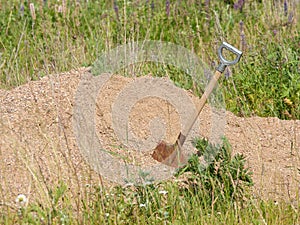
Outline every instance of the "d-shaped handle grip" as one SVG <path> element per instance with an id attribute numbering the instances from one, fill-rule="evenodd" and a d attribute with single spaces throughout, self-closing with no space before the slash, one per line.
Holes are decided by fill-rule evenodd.
<path id="1" fill-rule="evenodd" d="M 220 60 L 220 64 L 217 68 L 218 71 L 222 73 L 223 73 L 226 67 L 226 66 L 233 65 L 239 62 L 240 59 L 242 55 L 242 52 L 229 44 L 225 42 L 223 42 L 219 48 L 218 51 L 218 55 Z M 224 48 L 236 55 L 236 58 L 234 60 L 230 61 L 224 58 L 223 54 L 223 50 Z"/>

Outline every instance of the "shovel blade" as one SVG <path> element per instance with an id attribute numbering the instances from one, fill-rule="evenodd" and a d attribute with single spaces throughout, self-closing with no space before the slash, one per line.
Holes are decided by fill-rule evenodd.
<path id="1" fill-rule="evenodd" d="M 186 157 L 185 157 L 177 143 L 177 141 L 175 144 L 171 145 L 167 144 L 165 141 L 161 141 L 154 150 L 152 154 L 152 158 L 159 162 L 171 167 L 178 168 L 186 163 L 187 161 Z"/>

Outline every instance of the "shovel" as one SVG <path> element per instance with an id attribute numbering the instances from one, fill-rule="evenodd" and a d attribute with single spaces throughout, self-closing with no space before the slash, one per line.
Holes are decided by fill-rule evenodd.
<path id="1" fill-rule="evenodd" d="M 157 161 L 169 166 L 177 168 L 178 166 L 182 165 L 187 161 L 181 150 L 182 147 L 188 135 L 196 121 L 202 110 L 209 96 L 212 92 L 218 81 L 221 75 L 224 71 L 226 67 L 238 63 L 243 53 L 237 49 L 224 41 L 218 49 L 218 54 L 220 61 L 220 63 L 216 70 L 216 71 L 205 90 L 200 100 L 200 106 L 198 111 L 185 126 L 183 130 L 180 132 L 176 141 L 174 144 L 168 144 L 164 141 L 159 142 L 159 143 L 154 150 L 152 154 L 153 159 L 157 160 Z M 235 59 L 231 61 L 224 58 L 223 53 L 223 49 L 227 49 L 227 50 L 235 55 Z"/>

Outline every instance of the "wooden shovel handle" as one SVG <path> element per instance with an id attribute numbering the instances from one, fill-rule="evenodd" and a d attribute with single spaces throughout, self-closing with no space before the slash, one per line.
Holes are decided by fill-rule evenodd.
<path id="1" fill-rule="evenodd" d="M 181 148 L 185 142 L 186 138 L 193 126 L 201 112 L 208 98 L 212 92 L 216 85 L 221 75 L 224 71 L 227 66 L 233 65 L 237 63 L 240 59 L 243 53 L 224 41 L 218 50 L 219 60 L 220 58 L 220 63 L 214 75 L 210 81 L 203 94 L 200 100 L 200 106 L 197 113 L 196 111 L 190 121 L 186 124 L 183 130 L 179 134 L 175 144 L 169 145 L 165 142 L 161 141 L 154 150 L 152 157 L 156 160 L 165 164 L 169 166 L 176 167 L 186 163 L 186 158 L 181 150 Z M 234 60 L 227 60 L 223 55 L 223 49 L 226 49 L 237 56 Z"/>
<path id="2" fill-rule="evenodd" d="M 200 106 L 198 110 L 194 116 L 192 118 L 185 126 L 183 131 L 179 134 L 178 141 L 180 146 L 182 146 L 185 141 L 186 137 L 192 128 L 197 119 L 201 112 L 208 98 L 212 92 L 218 82 L 219 79 L 222 73 L 217 70 L 214 75 L 210 81 L 203 94 L 200 100 Z"/>
<path id="3" fill-rule="evenodd" d="M 198 111 L 186 125 L 183 130 L 179 135 L 176 142 L 179 147 L 181 147 L 185 141 L 187 136 L 192 128 L 197 119 L 201 112 L 209 96 L 213 90 L 217 83 L 221 75 L 224 71 L 226 67 L 238 63 L 242 55 L 242 52 L 229 44 L 225 42 L 223 42 L 219 48 L 218 50 L 218 54 L 220 61 L 220 65 L 218 66 L 216 71 L 205 90 L 205 91 L 200 100 L 200 107 Z M 227 60 L 223 55 L 223 50 L 226 49 L 232 53 L 236 56 L 234 60 Z"/>

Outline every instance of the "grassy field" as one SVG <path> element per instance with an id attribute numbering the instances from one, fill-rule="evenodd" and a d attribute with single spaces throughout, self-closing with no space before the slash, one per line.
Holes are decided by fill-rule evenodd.
<path id="1" fill-rule="evenodd" d="M 227 109 L 240 116 L 256 115 L 266 117 L 273 116 L 283 119 L 300 119 L 300 4 L 299 0 L 282 1 L 278 0 L 220 1 L 199 0 L 177 1 L 96 1 L 70 0 L 52 1 L 42 0 L 30 1 L 35 7 L 30 9 L 29 1 L 5 1 L 0 0 L 0 88 L 9 89 L 52 73 L 57 73 L 84 66 L 91 66 L 100 54 L 122 44 L 133 41 L 152 40 L 168 41 L 185 47 L 193 51 L 214 70 L 217 63 L 216 50 L 222 41 L 226 41 L 242 50 L 244 54 L 240 63 L 225 72 L 229 79 L 223 78 L 221 82 Z M 85 196 L 81 196 L 80 207 L 75 210 L 72 206 L 74 201 L 68 193 L 68 187 L 63 183 L 58 187 L 50 187 L 49 198 L 53 199 L 51 205 L 31 204 L 16 209 L 0 202 L 0 224 L 178 224 L 300 224 L 299 207 L 291 204 L 271 201 L 267 202 L 250 195 L 248 188 L 252 183 L 251 176 L 244 167 L 244 160 L 242 156 L 230 156 L 230 147 L 225 143 L 214 163 L 222 165 L 218 171 L 213 164 L 203 172 L 199 173 L 197 162 L 191 160 L 178 182 L 168 182 L 143 186 L 118 187 L 108 190 L 87 186 Z M 164 73 L 165 67 L 155 68 L 157 73 Z M 181 81 L 179 72 L 177 78 L 175 73 L 175 79 Z"/>
<path id="2" fill-rule="evenodd" d="M 185 47 L 194 51 L 205 62 L 209 65 L 216 65 L 216 47 L 224 40 L 241 49 L 245 53 L 239 67 L 232 68 L 232 78 L 224 82 L 224 92 L 228 109 L 242 116 L 247 115 L 274 116 L 284 119 L 300 119 L 300 86 L 299 69 L 300 41 L 299 32 L 300 28 L 299 17 L 300 4 L 296 1 L 256 1 L 252 0 L 240 5 L 227 4 L 222 1 L 172 1 L 167 7 L 165 1 L 64 1 L 55 3 L 51 1 L 36 1 L 34 16 L 30 11 L 28 1 L 21 4 L 17 1 L 12 1 L 1 3 L 1 10 L 0 23 L 1 27 L 0 46 L 1 53 L 0 64 L 0 85 L 7 88 L 19 85 L 29 80 L 35 80 L 47 74 L 65 71 L 81 66 L 91 65 L 102 51 L 106 51 L 119 45 L 133 41 L 141 41 L 146 39 L 168 41 Z"/>
<path id="3" fill-rule="evenodd" d="M 232 157 L 229 143 L 225 139 L 222 148 L 213 147 L 205 140 L 198 140 L 196 145 L 200 153 L 205 151 L 208 145 L 211 150 L 219 152 L 212 163 L 203 170 L 197 156 L 190 158 L 189 163 L 177 172 L 175 180 L 158 183 L 149 182 L 144 185 L 129 184 L 123 187 L 117 186 L 108 188 L 86 185 L 85 194 L 74 199 L 66 185 L 62 182 L 57 187 L 49 187 L 49 202 L 42 199 L 35 203 L 28 204 L 26 196 L 18 196 L 17 206 L 2 205 L 2 209 L 8 209 L 0 214 L 0 224 L 121 224 L 299 224 L 300 216 L 297 206 L 288 203 L 272 201 L 265 201 L 251 195 L 250 189 L 253 184 L 250 172 L 245 167 L 245 160 L 243 156 L 238 154 Z M 79 203 L 74 207 L 75 202 Z"/>

